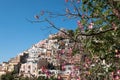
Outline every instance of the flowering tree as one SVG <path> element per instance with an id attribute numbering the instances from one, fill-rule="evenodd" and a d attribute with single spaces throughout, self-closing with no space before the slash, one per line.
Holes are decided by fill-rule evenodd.
<path id="1" fill-rule="evenodd" d="M 95 0 L 83 0 L 81 3 L 82 5 L 80 9 L 78 7 L 79 11 L 83 12 L 84 13 L 79 13 L 79 17 L 81 17 L 80 21 L 78 22 L 79 30 L 78 35 L 81 36 L 85 36 L 83 43 L 85 43 L 84 45 L 84 49 L 86 53 L 90 54 L 89 58 L 91 59 L 84 62 L 88 63 L 87 64 L 86 68 L 88 68 L 88 72 L 92 73 L 90 75 L 89 73 L 88 79 L 96 80 L 97 79 L 103 80 L 104 79 L 110 80 L 111 79 L 120 79 L 120 74 L 116 73 L 119 71 L 120 67 L 120 56 L 119 50 L 120 44 L 119 37 L 120 33 L 119 28 L 120 30 L 120 9 L 117 8 L 120 7 L 120 2 L 118 1 L 108 0 L 104 1 L 104 0 L 99 1 Z M 84 25 L 84 29 L 82 31 L 81 27 L 83 27 Z M 92 61 L 91 63 L 89 62 Z M 113 74 L 110 73 L 112 72 Z"/>
<path id="2" fill-rule="evenodd" d="M 34 17 L 38 20 L 34 22 L 48 22 L 50 25 L 52 27 L 62 32 L 68 36 L 73 42 L 74 40 L 75 45 L 82 45 L 78 47 L 73 47 L 73 53 L 76 54 L 81 54 L 83 57 L 83 59 L 80 66 L 81 73 L 80 77 L 85 80 L 114 80 L 112 79 L 119 80 L 120 78 L 120 40 L 119 42 L 120 36 L 120 7 L 120 1 L 118 0 L 65 0 L 65 3 L 71 5 L 71 7 L 66 8 L 66 12 L 62 14 L 58 14 L 51 12 L 46 11 L 41 11 L 41 15 L 37 15 Z M 75 23 L 78 24 L 78 28 L 74 31 L 73 30 L 69 30 L 68 32 L 63 31 L 58 28 L 47 18 L 41 21 L 42 20 L 39 21 L 39 17 L 42 16 L 44 16 L 44 13 L 49 13 L 47 14 L 52 16 L 50 17 L 55 17 L 59 16 L 70 19 L 77 19 L 79 20 Z M 81 50 L 82 48 L 82 52 Z"/>

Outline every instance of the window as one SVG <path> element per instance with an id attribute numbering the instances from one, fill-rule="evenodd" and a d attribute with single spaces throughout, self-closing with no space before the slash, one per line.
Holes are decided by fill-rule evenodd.
<path id="1" fill-rule="evenodd" d="M 30 71 L 27 72 L 30 73 Z"/>
<path id="2" fill-rule="evenodd" d="M 41 71 L 37 72 L 40 74 L 41 74 Z"/>
<path id="3" fill-rule="evenodd" d="M 31 67 L 29 64 L 28 68 L 30 69 Z"/>
<path id="4" fill-rule="evenodd" d="M 68 67 L 68 70 L 71 70 L 71 67 Z"/>

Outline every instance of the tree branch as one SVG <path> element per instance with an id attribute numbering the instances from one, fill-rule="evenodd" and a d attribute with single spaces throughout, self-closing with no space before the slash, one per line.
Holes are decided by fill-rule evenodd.
<path id="1" fill-rule="evenodd" d="M 32 21 L 28 19 L 25 19 L 29 22 L 32 23 L 36 23 L 45 22 L 45 20 L 41 20 L 40 22 L 40 20 Z"/>
<path id="2" fill-rule="evenodd" d="M 76 40 L 72 37 L 74 36 L 71 36 L 66 32 L 56 27 L 52 22 L 47 19 L 44 20 L 47 21 L 51 26 L 52 27 L 57 30 L 60 31 L 66 35 L 74 41 L 76 42 Z"/>
<path id="3" fill-rule="evenodd" d="M 78 36 L 77 37 L 81 35 L 82 36 L 94 36 L 98 35 L 111 31 L 115 30 L 115 28 L 111 28 L 109 29 L 95 33 L 88 34 L 82 33 L 78 34 Z M 116 31 L 118 29 L 117 27 Z"/>

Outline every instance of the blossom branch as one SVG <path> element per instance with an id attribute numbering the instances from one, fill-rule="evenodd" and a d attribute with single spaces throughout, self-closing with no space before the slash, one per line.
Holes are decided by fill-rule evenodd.
<path id="1" fill-rule="evenodd" d="M 111 28 L 109 29 L 95 33 L 87 34 L 83 33 L 79 33 L 77 37 L 81 35 L 82 36 L 94 36 L 102 34 L 110 31 L 117 30 L 119 29 L 117 28 Z"/>

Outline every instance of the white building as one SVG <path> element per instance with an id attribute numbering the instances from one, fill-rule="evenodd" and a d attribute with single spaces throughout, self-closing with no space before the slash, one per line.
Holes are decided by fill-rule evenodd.
<path id="1" fill-rule="evenodd" d="M 25 76 L 30 77 L 37 76 L 37 63 L 28 62 L 30 63 L 25 63 L 21 65 L 20 72 L 19 76 L 20 75 L 24 75 L 22 76 L 27 77 Z"/>

